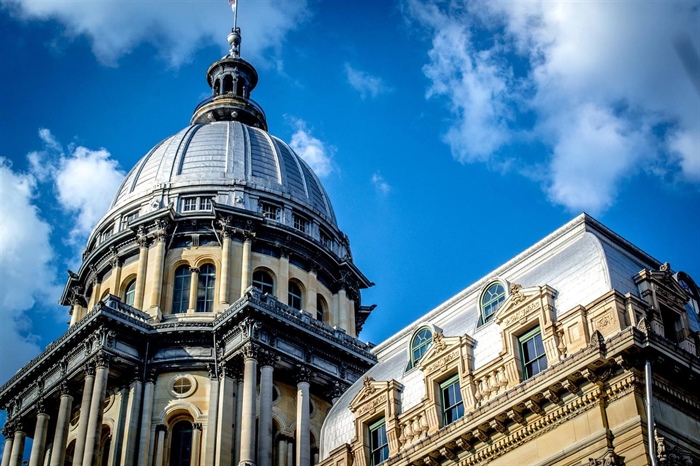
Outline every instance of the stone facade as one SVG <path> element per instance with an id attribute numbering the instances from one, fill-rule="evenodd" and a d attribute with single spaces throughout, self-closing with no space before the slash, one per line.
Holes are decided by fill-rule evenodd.
<path id="1" fill-rule="evenodd" d="M 689 276 L 672 272 L 669 265 L 656 262 L 585 214 L 375 349 L 379 363 L 349 390 L 331 410 L 322 431 L 322 466 L 373 466 L 377 464 L 465 465 L 585 465 L 700 464 L 700 395 L 695 385 L 700 379 L 700 362 L 697 346 L 700 329 L 697 312 L 698 288 Z M 489 301 L 485 297 L 493 282 L 506 285 L 495 312 L 485 319 Z M 584 255 L 591 264 L 600 260 L 599 279 L 612 285 L 601 295 L 587 264 L 568 258 Z M 647 265 L 632 276 L 616 276 L 612 264 L 617 258 L 631 266 Z M 417 339 L 426 328 L 433 337 L 427 349 L 421 355 Z M 565 310 L 559 307 L 571 295 L 585 301 Z M 536 335 L 536 343 L 531 347 L 526 344 L 529 335 Z M 635 292 L 620 292 L 635 287 Z"/>

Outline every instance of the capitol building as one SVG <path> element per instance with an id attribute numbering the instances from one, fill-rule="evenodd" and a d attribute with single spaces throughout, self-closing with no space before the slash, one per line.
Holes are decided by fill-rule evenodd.
<path id="1" fill-rule="evenodd" d="M 108 210 L 89 236 L 78 272 L 71 272 L 59 301 L 70 311 L 70 328 L 0 388 L 0 405 L 6 412 L 2 466 L 75 466 L 230 466 L 525 465 L 700 465 L 700 291 L 692 277 L 649 255 L 584 213 L 375 347 L 357 338 L 374 306 L 362 302 L 362 290 L 373 285 L 354 262 L 348 237 L 340 230 L 331 201 L 315 173 L 286 143 L 269 133 L 264 110 L 250 97 L 259 80 L 255 68 L 240 56 L 241 33 L 236 27 L 229 35 L 230 52 L 207 68 L 206 76 L 212 95 L 195 107 L 189 125 L 149 150 L 128 173 Z"/>

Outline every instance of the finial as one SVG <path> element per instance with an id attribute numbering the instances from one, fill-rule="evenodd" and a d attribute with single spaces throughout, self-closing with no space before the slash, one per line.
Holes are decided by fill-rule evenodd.
<path id="1" fill-rule="evenodd" d="M 241 39 L 240 30 L 237 26 L 237 8 L 238 0 L 228 0 L 228 4 L 229 3 L 234 14 L 234 24 L 232 29 L 227 38 L 227 40 L 231 47 L 229 55 L 235 58 L 240 58 L 240 47 Z"/>

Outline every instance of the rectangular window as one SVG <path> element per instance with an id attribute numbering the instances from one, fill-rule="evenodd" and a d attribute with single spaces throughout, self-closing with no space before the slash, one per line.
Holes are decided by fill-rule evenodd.
<path id="1" fill-rule="evenodd" d="M 383 462 L 388 459 L 389 452 L 388 443 L 386 432 L 386 426 L 385 419 L 383 418 L 369 426 L 370 440 L 370 466 L 375 466 Z"/>
<path id="2" fill-rule="evenodd" d="M 305 233 L 307 232 L 308 224 L 308 220 L 296 214 L 293 214 L 293 220 L 294 228 Z"/>
<path id="3" fill-rule="evenodd" d="M 197 198 L 195 197 L 192 197 L 188 198 L 184 198 L 182 201 L 182 211 L 193 211 L 197 209 Z"/>
<path id="4" fill-rule="evenodd" d="M 280 207 L 264 202 L 260 202 L 261 212 L 264 217 L 272 220 L 279 221 L 280 217 Z"/>
<path id="5" fill-rule="evenodd" d="M 121 227 L 124 229 L 128 228 L 139 216 L 139 212 L 137 211 L 129 214 L 125 215 L 122 221 Z"/>
<path id="6" fill-rule="evenodd" d="M 536 327 L 520 337 L 519 338 L 520 353 L 523 375 L 523 380 L 529 379 L 547 368 L 547 360 L 543 345 L 540 327 Z"/>
<path id="7" fill-rule="evenodd" d="M 200 210 L 212 210 L 212 199 L 208 198 L 201 198 L 200 201 Z"/>
<path id="8" fill-rule="evenodd" d="M 443 411 L 443 425 L 447 425 L 455 421 L 464 415 L 464 409 L 462 397 L 460 389 L 459 376 L 455 374 L 455 376 L 440 384 L 441 399 Z"/>

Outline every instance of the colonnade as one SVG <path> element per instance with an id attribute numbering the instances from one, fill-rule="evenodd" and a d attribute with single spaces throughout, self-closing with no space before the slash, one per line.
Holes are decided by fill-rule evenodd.
<path id="1" fill-rule="evenodd" d="M 274 442 L 273 433 L 274 371 L 277 357 L 269 351 L 261 349 L 253 343 L 248 343 L 242 350 L 243 368 L 223 364 L 211 378 L 209 408 L 205 425 L 193 419 L 191 466 L 215 464 L 222 466 L 285 466 L 293 463 L 297 466 L 308 466 L 312 464 L 310 433 L 310 370 L 300 365 L 296 370 L 296 439 L 277 438 L 278 457 L 273 459 Z M 154 372 L 150 372 L 144 382 L 139 376 L 119 389 L 120 406 L 112 435 L 109 460 L 109 466 L 165 466 L 169 433 L 166 425 L 153 425 L 156 378 Z M 102 436 L 104 405 L 108 386 L 109 358 L 100 355 L 85 366 L 80 403 L 80 411 L 73 452 L 73 466 L 92 466 L 97 463 Z M 74 398 L 68 389 L 68 384 L 65 380 L 61 385 L 54 432 L 49 436 L 50 415 L 42 400 L 36 403 L 36 418 L 29 466 L 64 466 Z M 1 466 L 22 466 L 26 433 L 25 426 L 12 418 L 3 430 L 5 445 Z"/>

